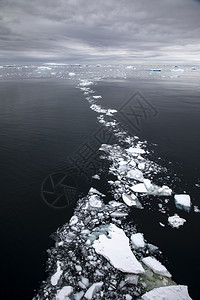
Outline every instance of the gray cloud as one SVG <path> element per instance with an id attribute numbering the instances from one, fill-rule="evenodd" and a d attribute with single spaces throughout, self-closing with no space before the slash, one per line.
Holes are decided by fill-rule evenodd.
<path id="1" fill-rule="evenodd" d="M 92 0 L 34 0 L 30 1 L 24 0 L 0 0 L 0 61 L 15 62 L 47 61 L 74 62 L 84 62 L 97 61 L 113 63 L 124 62 L 130 63 L 153 62 L 157 63 L 162 62 L 174 61 L 198 63 L 200 46 L 200 37 L 199 33 L 200 23 L 200 3 L 196 0 L 103 0 L 96 1 Z"/>

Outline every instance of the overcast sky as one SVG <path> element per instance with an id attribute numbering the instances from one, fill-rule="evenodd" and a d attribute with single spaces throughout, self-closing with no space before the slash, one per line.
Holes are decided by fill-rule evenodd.
<path id="1" fill-rule="evenodd" d="M 88 63 L 153 63 L 157 64 L 170 62 L 181 63 L 200 63 L 200 1 L 196 0 L 0 0 L 0 63 L 45 62 Z"/>

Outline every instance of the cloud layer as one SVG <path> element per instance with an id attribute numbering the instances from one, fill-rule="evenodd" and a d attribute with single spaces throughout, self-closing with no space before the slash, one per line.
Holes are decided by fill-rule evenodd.
<path id="1" fill-rule="evenodd" d="M 165 63 L 169 62 L 188 63 L 199 63 L 200 43 L 200 2 L 196 0 L 102 0 L 30 0 L 0 0 L 0 62 L 28 62 L 45 61 L 84 63 L 92 62 L 119 63 Z"/>

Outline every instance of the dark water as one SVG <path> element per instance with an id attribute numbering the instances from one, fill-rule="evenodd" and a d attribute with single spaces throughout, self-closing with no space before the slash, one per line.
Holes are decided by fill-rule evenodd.
<path id="1" fill-rule="evenodd" d="M 65 165 L 68 157 L 73 155 L 76 150 L 93 132 L 97 126 L 96 117 L 89 109 L 89 105 L 84 99 L 81 92 L 75 88 L 76 83 L 65 80 L 39 79 L 41 80 L 19 80 L 1 81 L 0 87 L 0 200 L 1 256 L 2 260 L 1 267 L 1 282 L 0 299 L 31 299 L 35 290 L 39 285 L 39 281 L 46 278 L 44 273 L 47 249 L 55 243 L 48 236 L 66 222 L 73 213 L 73 205 L 64 209 L 54 209 L 50 207 L 42 200 L 40 191 L 43 180 L 49 174 L 65 170 Z"/>
<path id="2" fill-rule="evenodd" d="M 39 285 L 39 281 L 45 279 L 44 268 L 46 257 L 45 250 L 54 244 L 48 236 L 69 219 L 73 212 L 73 205 L 65 209 L 54 209 L 45 204 L 41 197 L 40 189 L 43 179 L 49 174 L 60 171 L 65 171 L 66 162 L 68 157 L 73 155 L 83 142 L 91 138 L 99 126 L 96 120 L 96 113 L 91 110 L 81 91 L 75 88 L 76 82 L 60 79 L 18 80 L 0 81 L 0 160 L 1 208 L 0 212 L 1 220 L 1 249 L 2 253 L 1 276 L 2 287 L 0 293 L 1 299 L 31 299 L 35 290 Z M 181 179 L 170 178 L 179 193 L 185 191 L 191 195 L 193 204 L 200 206 L 199 187 L 194 185 L 200 181 L 200 161 L 199 157 L 200 149 L 200 92 L 198 80 L 189 82 L 179 79 L 169 80 L 135 79 L 98 82 L 93 89 L 102 96 L 101 102 L 103 106 L 119 109 L 118 117 L 123 122 L 130 134 L 137 134 L 140 138 L 148 141 L 152 159 L 168 166 L 174 176 Z M 137 221 L 147 240 L 159 246 L 168 259 L 168 267 L 177 282 L 188 285 L 192 297 L 198 300 L 198 280 L 197 271 L 200 267 L 199 258 L 199 237 L 200 214 L 193 214 L 187 215 L 187 223 L 178 230 L 160 227 L 155 213 L 150 211 L 147 215 L 132 215 Z M 120 115 L 120 108 L 133 95 L 139 92 L 157 112 L 156 116 L 150 115 L 140 118 L 139 130 L 134 128 L 131 124 Z M 82 183 L 80 190 L 84 192 L 88 188 Z"/>

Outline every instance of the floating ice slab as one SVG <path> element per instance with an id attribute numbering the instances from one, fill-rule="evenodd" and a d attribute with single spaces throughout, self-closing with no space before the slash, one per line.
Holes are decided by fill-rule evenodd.
<path id="1" fill-rule="evenodd" d="M 89 197 L 89 202 L 90 206 L 95 207 L 93 208 L 98 208 L 102 207 L 102 201 L 101 201 L 99 196 L 97 195 L 93 195 Z"/>
<path id="2" fill-rule="evenodd" d="M 134 248 L 143 248 L 145 245 L 144 238 L 142 233 L 135 233 L 137 234 L 132 234 L 131 237 L 131 241 Z"/>
<path id="3" fill-rule="evenodd" d="M 100 290 L 103 284 L 103 282 L 96 282 L 98 283 L 94 283 L 87 291 L 84 296 L 85 298 L 89 300 L 93 299 L 93 297 L 97 291 L 98 292 Z"/>
<path id="4" fill-rule="evenodd" d="M 101 99 L 103 97 L 99 95 L 100 96 L 93 96 L 94 99 Z"/>
<path id="5" fill-rule="evenodd" d="M 185 225 L 183 224 L 187 221 L 186 220 L 180 217 L 176 214 L 174 216 L 168 217 L 168 222 L 170 226 L 174 228 L 178 228 L 183 225 Z"/>
<path id="6" fill-rule="evenodd" d="M 129 195 L 127 194 L 122 194 L 122 198 L 126 205 L 131 206 L 138 207 L 136 208 L 142 209 L 142 205 L 141 204 L 137 198 L 134 194 Z"/>
<path id="7" fill-rule="evenodd" d="M 135 179 L 135 180 L 143 182 L 144 178 L 143 179 L 143 174 L 140 170 L 136 169 L 132 169 L 134 170 L 131 170 L 127 172 L 127 177 L 131 179 Z"/>
<path id="8" fill-rule="evenodd" d="M 142 261 L 146 266 L 153 270 L 154 273 L 164 276 L 169 277 L 171 277 L 171 275 L 166 268 L 166 267 L 161 264 L 158 260 L 154 258 L 149 256 L 150 257 L 143 258 Z"/>
<path id="9" fill-rule="evenodd" d="M 167 186 L 163 185 L 164 186 L 160 187 L 151 183 L 151 181 L 147 179 L 144 179 L 144 183 L 137 184 L 131 187 L 131 190 L 135 192 L 142 193 L 146 193 L 150 195 L 170 196 L 172 194 L 172 190 Z"/>
<path id="10" fill-rule="evenodd" d="M 72 295 L 73 289 L 74 288 L 70 286 L 66 286 L 64 287 L 60 290 L 58 291 L 56 296 L 56 300 L 65 300 L 69 298 L 67 298 L 71 293 Z"/>
<path id="11" fill-rule="evenodd" d="M 144 300 L 192 300 L 188 293 L 188 289 L 187 286 L 181 285 L 174 285 L 170 286 L 156 288 L 144 294 L 141 298 Z"/>
<path id="12" fill-rule="evenodd" d="M 71 226 L 75 225 L 78 221 L 78 217 L 75 215 L 73 216 L 72 216 L 69 222 L 70 227 Z"/>
<path id="13" fill-rule="evenodd" d="M 191 203 L 190 196 L 186 194 L 181 194 L 177 195 L 177 193 L 174 197 L 176 207 L 180 209 L 182 209 L 188 212 L 189 212 L 191 207 Z"/>
<path id="14" fill-rule="evenodd" d="M 56 286 L 59 280 L 61 275 L 62 275 L 63 271 L 62 269 L 61 271 L 60 263 L 58 260 L 57 265 L 57 270 L 55 274 L 51 277 L 51 284 L 54 286 Z"/>
<path id="15" fill-rule="evenodd" d="M 144 154 L 145 152 L 143 149 L 139 148 L 129 147 L 131 148 L 126 149 L 127 152 L 134 155 L 137 154 Z"/>
<path id="16" fill-rule="evenodd" d="M 140 263 L 133 254 L 129 245 L 129 240 L 124 231 L 113 224 L 109 224 L 108 229 L 108 237 L 104 234 L 99 235 L 99 239 L 94 241 L 93 246 L 96 252 L 102 255 L 117 269 L 123 272 L 128 273 L 133 273 L 135 274 L 144 273 L 144 269 Z"/>
<path id="17" fill-rule="evenodd" d="M 184 72 L 184 69 L 183 69 L 177 68 L 179 69 L 171 69 L 171 72 L 175 72 L 180 73 Z"/>

